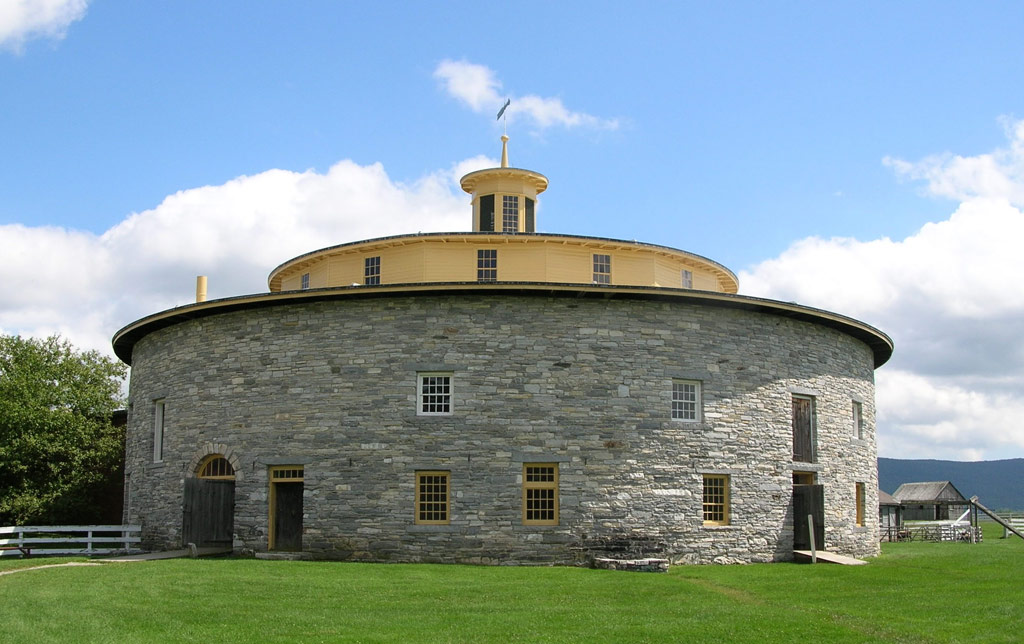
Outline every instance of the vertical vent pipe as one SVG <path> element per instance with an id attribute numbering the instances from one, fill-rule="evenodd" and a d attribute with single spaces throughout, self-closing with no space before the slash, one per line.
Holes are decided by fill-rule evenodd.
<path id="1" fill-rule="evenodd" d="M 205 302 L 207 298 L 207 276 L 197 276 L 196 283 L 196 303 Z"/>

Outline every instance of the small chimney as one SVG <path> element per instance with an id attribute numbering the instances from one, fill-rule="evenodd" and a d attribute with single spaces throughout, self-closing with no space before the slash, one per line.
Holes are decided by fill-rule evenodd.
<path id="1" fill-rule="evenodd" d="M 207 298 L 207 276 L 197 276 L 196 283 L 196 303 L 205 302 Z"/>

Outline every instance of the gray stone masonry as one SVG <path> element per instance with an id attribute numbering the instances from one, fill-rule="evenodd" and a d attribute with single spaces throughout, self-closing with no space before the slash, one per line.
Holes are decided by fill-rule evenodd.
<path id="1" fill-rule="evenodd" d="M 148 334 L 135 344 L 130 389 L 125 523 L 141 524 L 145 547 L 181 548 L 183 485 L 205 455 L 222 452 L 236 468 L 234 529 L 236 551 L 267 551 L 270 465 L 304 465 L 303 550 L 319 558 L 374 561 L 462 562 L 488 564 L 579 563 L 595 557 L 668 559 L 673 563 L 767 562 L 793 559 L 792 472 L 813 470 L 824 487 L 826 548 L 858 558 L 878 554 L 876 442 L 872 353 L 865 343 L 830 328 L 775 315 L 676 301 L 463 294 L 333 300 L 272 306 L 184 321 Z M 559 525 L 526 527 L 522 520 L 522 469 L 524 461 L 559 464 Z M 415 471 L 450 470 L 452 518 L 447 526 L 414 524 Z M 815 396 L 817 463 L 805 465 L 792 462 L 791 397 L 795 391 Z M 416 415 L 417 373 L 421 371 L 452 372 L 454 409 L 451 416 Z M 702 474 L 729 475 L 729 526 L 703 526 Z M 701 422 L 671 420 L 672 379 L 701 381 Z M 153 409 L 156 398 L 165 400 L 163 461 L 153 463 Z M 855 483 L 866 486 L 866 526 L 856 527 Z M 863 402 L 864 440 L 852 437 L 852 400 Z"/>

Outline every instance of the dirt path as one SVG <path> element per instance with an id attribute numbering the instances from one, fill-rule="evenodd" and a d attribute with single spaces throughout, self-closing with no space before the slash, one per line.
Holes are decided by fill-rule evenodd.
<path id="1" fill-rule="evenodd" d="M 103 564 L 93 562 L 68 562 L 70 563 L 54 564 L 50 564 L 0 571 L 0 576 L 22 572 L 26 571 L 57 567 L 82 566 L 99 566 Z"/>

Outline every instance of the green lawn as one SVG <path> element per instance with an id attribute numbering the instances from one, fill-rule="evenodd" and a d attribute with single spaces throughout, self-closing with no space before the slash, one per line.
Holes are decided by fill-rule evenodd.
<path id="1" fill-rule="evenodd" d="M 883 543 L 883 554 L 867 566 L 776 564 L 769 565 L 673 567 L 668 574 L 612 572 L 570 568 L 493 567 L 264 561 L 236 559 L 178 560 L 41 569 L 0 576 L 0 642 L 392 642 L 397 641 L 472 642 L 1024 642 L 1024 540 L 997 538 L 1002 533 L 989 525 L 984 544 Z M 3 560 L 0 570 L 55 560 Z"/>

